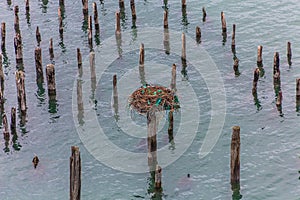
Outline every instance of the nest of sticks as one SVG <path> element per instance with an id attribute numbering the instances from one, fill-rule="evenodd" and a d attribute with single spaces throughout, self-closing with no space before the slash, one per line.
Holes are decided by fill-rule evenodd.
<path id="1" fill-rule="evenodd" d="M 132 93 L 129 98 L 129 106 L 141 114 L 145 114 L 154 106 L 160 106 L 165 110 L 175 110 L 179 108 L 180 108 L 178 97 L 175 94 L 171 89 L 162 86 L 154 85 L 144 85 Z"/>

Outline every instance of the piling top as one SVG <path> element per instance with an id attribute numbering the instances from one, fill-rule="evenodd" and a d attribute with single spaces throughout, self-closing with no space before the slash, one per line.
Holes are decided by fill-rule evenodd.
<path id="1" fill-rule="evenodd" d="M 174 110 L 180 108 L 178 97 L 175 94 L 171 89 L 161 86 L 155 85 L 151 85 L 147 84 L 134 91 L 129 97 L 129 107 L 135 110 L 141 114 L 145 114 L 146 113 L 154 106 L 162 106 L 164 110 Z"/>
<path id="2" fill-rule="evenodd" d="M 234 131 L 240 131 L 240 126 L 233 126 L 232 129 Z"/>

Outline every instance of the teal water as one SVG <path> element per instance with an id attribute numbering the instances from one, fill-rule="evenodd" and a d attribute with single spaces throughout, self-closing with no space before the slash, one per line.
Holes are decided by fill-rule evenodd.
<path id="1" fill-rule="evenodd" d="M 200 1 L 193 0 L 187 2 L 187 23 L 182 18 L 180 2 L 169 0 L 169 29 L 185 33 L 193 39 L 196 25 L 200 26 L 202 31 L 202 46 L 211 56 L 223 78 L 226 94 L 226 119 L 220 138 L 212 150 L 206 157 L 199 159 L 198 153 L 206 132 L 212 114 L 210 96 L 204 80 L 191 65 L 188 69 L 189 77 L 188 81 L 180 77 L 181 66 L 179 56 L 164 54 L 163 45 L 161 50 L 146 50 L 146 62 L 158 63 L 170 66 L 174 63 L 178 63 L 178 85 L 188 83 L 196 85 L 195 89 L 201 114 L 201 118 L 198 130 L 192 144 L 178 160 L 163 169 L 163 187 L 164 199 L 232 199 L 232 193 L 230 183 L 230 149 L 231 127 L 235 125 L 241 126 L 241 189 L 242 199 L 299 199 L 299 173 L 300 168 L 299 147 L 299 115 L 295 107 L 295 79 L 300 77 L 299 63 L 300 43 L 298 35 L 300 28 L 299 14 L 300 3 L 294 0 L 286 1 Z M 149 173 L 127 173 L 110 168 L 93 157 L 78 136 L 72 110 L 72 100 L 73 87 L 77 80 L 76 48 L 80 48 L 84 59 L 89 53 L 87 34 L 83 21 L 81 1 L 72 0 L 66 1 L 63 40 L 59 37 L 57 10 L 59 1 L 30 1 L 30 20 L 26 19 L 24 1 L 16 0 L 9 6 L 6 1 L 0 1 L 0 22 L 5 21 L 7 29 L 6 50 L 8 60 L 4 63 L 5 79 L 5 110 L 9 117 L 11 107 L 17 105 L 16 90 L 14 75 L 15 69 L 15 60 L 13 42 L 14 5 L 19 5 L 20 26 L 23 38 L 23 49 L 26 78 L 26 88 L 28 109 L 26 126 L 22 127 L 18 124 L 18 141 L 21 146 L 19 152 L 9 145 L 9 152 L 0 151 L 0 199 L 67 199 L 69 195 L 69 166 L 70 146 L 75 145 L 80 147 L 82 162 L 82 182 L 81 193 L 82 199 L 138 199 L 138 196 L 149 199 Z M 122 59 L 112 60 L 111 64 L 101 80 L 102 86 L 95 89 L 96 111 L 100 116 L 99 121 L 111 141 L 122 148 L 134 152 L 143 152 L 145 145 L 137 138 L 124 134 L 115 123 L 111 105 L 111 78 L 114 73 L 121 75 L 132 69 L 131 65 L 137 65 L 138 48 L 129 53 L 123 53 Z M 39 91 L 35 79 L 34 49 L 36 44 L 35 37 L 36 25 L 41 28 L 43 65 L 50 63 L 48 52 L 49 39 L 53 37 L 55 58 L 57 93 L 57 102 L 49 108 L 49 102 L 47 93 Z M 137 20 L 136 29 L 132 29 L 129 2 L 125 0 L 125 17 L 121 24 L 122 32 L 129 31 L 132 35 L 127 40 L 133 43 L 140 37 L 139 32 L 150 27 L 161 28 L 163 38 L 163 1 L 136 1 Z M 101 33 L 96 55 L 100 55 L 106 40 L 114 36 L 115 22 L 115 12 L 118 8 L 118 2 L 97 1 Z M 283 95 L 283 117 L 279 115 L 276 107 L 272 79 L 273 55 L 276 50 L 280 53 L 281 80 Z M 263 62 L 266 75 L 258 82 L 258 96 L 261 106 L 258 110 L 251 93 L 253 74 L 256 64 L 257 45 L 263 45 Z M 238 78 L 234 76 L 231 46 L 231 28 L 233 23 L 237 25 L 236 36 L 236 50 L 240 63 L 239 67 L 241 74 Z M 228 35 L 226 45 L 222 44 L 220 16 L 222 10 L 226 15 Z M 286 41 L 291 41 L 293 56 L 292 60 L 293 64 L 289 67 L 286 60 Z M 31 162 L 35 154 L 39 156 L 41 162 L 35 171 Z M 205 6 L 208 15 L 206 23 L 202 23 L 202 6 Z M 166 146 L 166 139 L 160 134 L 158 147 Z M 145 126 L 144 118 L 137 116 L 135 122 Z M 192 181 L 184 181 L 187 173 L 191 174 Z M 128 112 L 124 107 L 119 107 L 120 114 Z M 164 74 L 157 73 L 158 79 L 165 79 Z M 1 149 L 4 149 L 4 140 L 1 138 Z M 140 86 L 133 79 L 130 84 Z M 93 8 L 90 1 L 90 15 Z M 113 49 L 118 50 L 115 42 Z"/>

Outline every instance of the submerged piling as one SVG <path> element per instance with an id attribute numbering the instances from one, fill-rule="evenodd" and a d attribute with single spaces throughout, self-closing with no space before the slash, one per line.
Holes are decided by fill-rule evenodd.
<path id="1" fill-rule="evenodd" d="M 231 175 L 231 183 L 232 185 L 236 185 L 240 183 L 240 127 L 238 126 L 234 126 L 232 129 L 231 149 L 231 159 L 230 163 Z"/>
<path id="2" fill-rule="evenodd" d="M 53 64 L 48 64 L 46 67 L 46 75 L 47 79 L 48 95 L 50 96 L 54 96 L 56 95 L 56 91 L 55 74 L 55 68 Z"/>
<path id="3" fill-rule="evenodd" d="M 292 64 L 292 60 L 291 62 L 292 56 L 291 43 L 289 42 L 287 42 L 287 57 L 288 65 L 291 66 Z"/>
<path id="4" fill-rule="evenodd" d="M 2 52 L 5 48 L 5 44 L 6 32 L 6 26 L 5 22 L 2 22 L 1 25 L 1 46 Z"/>
<path id="5" fill-rule="evenodd" d="M 73 146 L 71 147 L 70 166 L 70 200 L 80 200 L 81 186 L 81 163 L 80 152 L 78 147 Z"/>

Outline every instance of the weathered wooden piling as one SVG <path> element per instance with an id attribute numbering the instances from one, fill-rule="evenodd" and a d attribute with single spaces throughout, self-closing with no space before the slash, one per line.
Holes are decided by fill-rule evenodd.
<path id="1" fill-rule="evenodd" d="M 56 91 L 55 74 L 55 66 L 52 64 L 48 64 L 46 67 L 46 75 L 47 79 L 48 95 L 50 96 L 54 96 L 56 95 Z"/>
<path id="2" fill-rule="evenodd" d="M 81 77 L 83 72 L 82 67 L 82 56 L 80 50 L 80 48 L 77 48 L 77 57 L 78 69 L 79 77 Z"/>
<path id="3" fill-rule="evenodd" d="M 142 43 L 140 44 L 139 55 L 139 65 L 144 65 L 144 44 Z"/>
<path id="4" fill-rule="evenodd" d="M 168 28 L 164 28 L 164 36 L 163 40 L 165 53 L 168 55 L 170 54 L 170 42 L 169 37 L 170 39 L 169 34 L 169 30 Z"/>
<path id="5" fill-rule="evenodd" d="M 15 19 L 14 24 L 15 33 L 18 34 L 19 33 L 20 34 L 19 19 L 18 12 L 19 14 L 19 7 L 16 5 L 14 8 Z"/>
<path id="6" fill-rule="evenodd" d="M 231 46 L 232 52 L 235 52 L 235 36 L 236 26 L 237 25 L 233 24 L 232 40 L 232 42 Z"/>
<path id="7" fill-rule="evenodd" d="M 197 43 L 201 43 L 201 30 L 199 26 L 197 26 L 196 29 L 196 41 Z"/>
<path id="8" fill-rule="evenodd" d="M 65 5 L 64 0 L 59 0 L 59 5 L 60 7 L 64 7 Z"/>
<path id="9" fill-rule="evenodd" d="M 117 75 L 114 75 L 113 78 L 113 106 L 115 115 L 115 119 L 117 120 L 119 119 L 118 116 L 118 97 L 117 82 Z"/>
<path id="10" fill-rule="evenodd" d="M 18 32 L 14 38 L 15 56 L 16 54 L 16 62 L 18 66 L 23 64 L 23 58 L 22 45 L 22 41 L 21 36 Z"/>
<path id="11" fill-rule="evenodd" d="M 168 12 L 166 9 L 164 12 L 164 28 L 167 29 L 168 27 Z"/>
<path id="12" fill-rule="evenodd" d="M 63 33 L 63 21 L 61 8 L 59 6 L 58 10 L 58 14 L 59 24 L 59 32 L 61 36 Z"/>
<path id="13" fill-rule="evenodd" d="M 278 93 L 277 99 L 276 100 L 276 104 L 277 108 L 281 115 L 282 113 L 282 97 L 283 99 L 282 95 L 282 91 L 280 90 Z"/>
<path id="14" fill-rule="evenodd" d="M 2 50 L 5 49 L 5 45 L 6 41 L 5 43 L 6 33 L 6 24 L 7 23 L 3 22 L 1 24 L 1 48 Z"/>
<path id="15" fill-rule="evenodd" d="M 72 146 L 71 148 L 70 167 L 70 200 L 80 200 L 81 186 L 81 161 L 80 152 L 78 147 Z"/>
<path id="16" fill-rule="evenodd" d="M 16 127 L 16 109 L 17 108 L 13 107 L 11 109 L 11 121 L 10 126 L 11 134 L 13 135 L 17 134 Z"/>
<path id="17" fill-rule="evenodd" d="M 29 0 L 25 0 L 25 9 L 28 14 L 30 10 Z"/>
<path id="18" fill-rule="evenodd" d="M 124 10 L 125 8 L 124 0 L 119 0 L 119 6 L 120 10 Z"/>
<path id="19" fill-rule="evenodd" d="M 36 74 L 36 79 L 37 83 L 42 83 L 44 79 L 43 74 L 42 59 L 42 52 L 40 47 L 36 47 L 35 50 L 35 58 Z"/>
<path id="20" fill-rule="evenodd" d="M 36 36 L 37 46 L 40 46 L 41 39 L 41 35 L 39 30 L 39 26 L 37 26 L 36 31 Z"/>
<path id="21" fill-rule="evenodd" d="M 157 124 L 157 120 L 156 115 L 157 109 L 156 107 L 152 107 L 150 111 L 147 112 L 147 135 L 148 153 L 148 164 L 150 172 L 152 172 L 155 170 L 157 163 L 157 142 L 156 138 Z"/>
<path id="22" fill-rule="evenodd" d="M 83 8 L 83 14 L 84 16 L 88 16 L 88 0 L 82 0 Z"/>
<path id="23" fill-rule="evenodd" d="M 280 64 L 279 57 L 279 53 L 277 52 L 275 52 L 274 56 L 273 73 L 273 80 L 275 95 L 278 96 L 278 94 L 281 89 L 280 90 L 281 86 L 280 75 L 279 62 Z"/>
<path id="24" fill-rule="evenodd" d="M 240 182 L 240 127 L 238 126 L 234 126 L 232 129 L 231 149 L 231 160 L 230 164 L 231 172 L 231 184 L 234 185 L 239 184 Z"/>
<path id="25" fill-rule="evenodd" d="M 93 39 L 92 36 L 93 38 L 92 33 L 92 16 L 89 16 L 88 21 L 88 41 L 90 49 L 93 49 Z"/>
<path id="26" fill-rule="evenodd" d="M 222 28 L 222 33 L 226 33 L 227 32 L 226 21 L 224 12 L 222 10 L 221 14 L 221 18 Z"/>
<path id="27" fill-rule="evenodd" d="M 168 116 L 169 121 L 168 132 L 169 143 L 170 143 L 174 142 L 173 131 L 174 120 L 173 116 L 173 112 L 174 111 L 170 110 Z"/>
<path id="28" fill-rule="evenodd" d="M 120 33 L 121 35 L 121 30 L 120 17 L 120 13 L 118 10 L 115 14 L 116 18 L 116 32 L 115 33 L 119 35 Z"/>
<path id="29" fill-rule="evenodd" d="M 32 161 L 34 167 L 36 170 L 37 165 L 38 167 L 39 160 L 38 156 L 34 156 L 33 160 Z"/>
<path id="30" fill-rule="evenodd" d="M 259 79 L 259 75 L 260 71 L 259 68 L 256 68 L 254 71 L 253 84 L 252 93 L 253 95 L 257 94 L 257 84 Z"/>
<path id="31" fill-rule="evenodd" d="M 300 78 L 297 78 L 296 81 L 296 110 L 297 112 L 300 111 Z"/>
<path id="32" fill-rule="evenodd" d="M 176 90 L 176 64 L 173 64 L 172 67 L 172 74 L 170 87 L 173 92 L 177 91 Z"/>
<path id="33" fill-rule="evenodd" d="M 158 165 L 156 165 L 155 176 L 155 189 L 157 190 L 161 190 L 162 188 L 162 168 Z"/>
<path id="34" fill-rule="evenodd" d="M 5 79 L 3 70 L 2 59 L 2 55 L 0 52 L 0 85 L 1 89 L 0 90 L 2 92 L 2 96 L 4 93 L 4 81 Z"/>
<path id="35" fill-rule="evenodd" d="M 202 21 L 205 22 L 206 21 L 206 17 L 207 15 L 205 7 L 202 7 Z"/>
<path id="36" fill-rule="evenodd" d="M 98 11 L 96 2 L 93 2 L 93 6 L 94 20 L 95 34 L 98 35 L 100 34 L 100 28 L 98 16 Z"/>
<path id="37" fill-rule="evenodd" d="M 136 14 L 135 5 L 135 1 L 134 0 L 130 0 L 131 11 L 132 15 L 132 19 L 135 20 L 136 20 Z"/>
<path id="38" fill-rule="evenodd" d="M 5 112 L 2 116 L 3 132 L 3 134 L 5 142 L 5 147 L 4 151 L 7 152 L 9 152 L 9 148 L 8 147 L 10 138 L 10 134 L 8 128 L 8 124 L 6 115 Z"/>
<path id="39" fill-rule="evenodd" d="M 257 49 L 257 65 L 259 68 L 264 66 L 263 65 L 262 60 L 263 62 L 262 58 L 262 54 L 263 46 L 259 45 Z"/>
<path id="40" fill-rule="evenodd" d="M 182 33 L 182 52 L 181 59 L 185 61 L 186 61 L 186 40 L 185 33 Z"/>
<path id="41" fill-rule="evenodd" d="M 287 57 L 288 65 L 291 66 L 292 64 L 292 60 L 291 62 L 292 56 L 291 43 L 289 42 L 287 42 Z"/>
<path id="42" fill-rule="evenodd" d="M 182 4 L 182 8 L 184 8 L 185 10 L 186 6 L 186 0 L 181 0 Z"/>
<path id="43" fill-rule="evenodd" d="M 49 50 L 50 60 L 53 60 L 54 58 L 53 42 L 53 40 L 54 39 L 50 38 L 49 45 Z"/>
<path id="44" fill-rule="evenodd" d="M 26 108 L 27 110 L 26 104 L 26 100 L 25 83 L 25 75 L 23 71 L 16 71 L 15 75 L 16 77 L 17 94 L 17 98 L 18 100 L 19 106 L 21 113 L 21 115 L 25 115 L 26 113 Z"/>
<path id="45" fill-rule="evenodd" d="M 240 75 L 239 68 L 238 69 L 239 65 L 239 60 L 236 56 L 234 59 L 233 69 L 235 74 L 235 76 L 239 76 Z"/>

